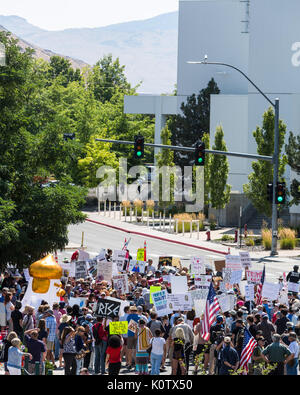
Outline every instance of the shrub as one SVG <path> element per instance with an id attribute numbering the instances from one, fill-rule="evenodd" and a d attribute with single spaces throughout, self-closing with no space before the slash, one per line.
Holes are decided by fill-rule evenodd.
<path id="1" fill-rule="evenodd" d="M 284 250 L 293 250 L 295 248 L 296 244 L 296 239 L 288 238 L 282 238 L 284 239 L 280 239 L 280 248 Z"/>
<path id="2" fill-rule="evenodd" d="M 209 225 L 211 230 L 215 230 L 216 228 L 216 217 L 212 214 L 210 214 L 209 217 Z"/>
<path id="3" fill-rule="evenodd" d="M 245 240 L 246 247 L 247 246 L 251 247 L 255 246 L 255 242 L 253 237 L 247 237 Z"/>
<path id="4" fill-rule="evenodd" d="M 182 213 L 184 214 L 178 214 L 174 215 L 174 219 L 176 220 L 177 218 L 178 222 L 178 233 L 183 233 L 183 228 L 184 230 L 184 232 L 190 232 L 190 221 L 195 219 L 195 215 L 193 213 L 193 215 L 186 213 Z M 193 231 L 197 230 L 197 224 L 198 223 L 194 222 L 192 224 L 192 229 Z M 176 231 L 176 221 L 174 224 L 174 231 Z"/>
<path id="5" fill-rule="evenodd" d="M 278 233 L 278 234 L 279 239 L 291 239 L 295 240 L 296 238 L 296 234 L 295 230 L 293 230 L 289 228 L 281 228 Z"/>
<path id="6" fill-rule="evenodd" d="M 224 234 L 221 239 L 223 241 L 234 241 L 234 237 L 226 234 Z"/>
<path id="7" fill-rule="evenodd" d="M 122 201 L 122 208 L 123 214 L 124 216 L 126 212 L 126 215 L 130 215 L 131 202 L 129 201 Z"/>
<path id="8" fill-rule="evenodd" d="M 271 250 L 272 244 L 272 233 L 270 229 L 265 228 L 263 229 L 262 230 L 262 239 L 263 245 L 266 250 Z"/>
<path id="9" fill-rule="evenodd" d="M 142 214 L 143 205 L 143 201 L 136 199 L 134 202 L 134 208 L 135 208 L 137 212 L 137 216 L 141 216 Z"/>
<path id="10" fill-rule="evenodd" d="M 154 211 L 155 202 L 152 200 L 147 200 L 146 203 L 146 208 L 148 212 L 148 215 L 151 217 Z"/>
<path id="11" fill-rule="evenodd" d="M 260 237 L 255 237 L 254 240 L 254 244 L 258 246 L 258 245 L 262 245 L 262 238 Z"/>

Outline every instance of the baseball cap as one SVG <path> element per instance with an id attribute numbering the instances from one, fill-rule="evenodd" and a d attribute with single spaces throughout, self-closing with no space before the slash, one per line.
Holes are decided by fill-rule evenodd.
<path id="1" fill-rule="evenodd" d="M 224 340 L 225 343 L 230 343 L 231 342 L 231 338 L 229 337 L 225 337 Z"/>
<path id="2" fill-rule="evenodd" d="M 223 320 L 223 316 L 219 315 L 216 317 L 216 321 L 218 322 L 222 322 Z"/>
<path id="3" fill-rule="evenodd" d="M 85 318 L 88 320 L 94 319 L 93 318 L 93 316 L 91 314 L 87 314 Z"/>

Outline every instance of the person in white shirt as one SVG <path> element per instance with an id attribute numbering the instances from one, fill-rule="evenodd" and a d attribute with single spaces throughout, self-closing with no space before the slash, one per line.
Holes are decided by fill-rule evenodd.
<path id="1" fill-rule="evenodd" d="M 290 342 L 289 347 L 288 345 L 289 350 L 293 356 L 293 359 L 289 362 L 287 363 L 286 367 L 286 371 L 287 375 L 297 375 L 298 360 L 299 354 L 299 344 L 297 340 L 297 336 L 295 332 L 290 332 L 289 335 L 288 339 Z"/>
<path id="2" fill-rule="evenodd" d="M 150 341 L 152 347 L 151 354 L 151 375 L 158 375 L 160 374 L 160 370 L 161 362 L 164 366 L 166 355 L 166 342 L 164 338 L 160 336 L 162 332 L 158 329 L 156 329 L 155 332 L 155 337 L 153 337 Z"/>

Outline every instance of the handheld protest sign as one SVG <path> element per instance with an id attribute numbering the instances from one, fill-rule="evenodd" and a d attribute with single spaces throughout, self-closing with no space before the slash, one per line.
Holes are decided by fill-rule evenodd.
<path id="1" fill-rule="evenodd" d="M 103 317 L 108 318 L 106 317 L 114 318 L 114 317 L 119 315 L 120 307 L 122 302 L 118 302 L 106 299 L 99 299 L 97 305 L 96 312 L 96 316 Z"/>
<path id="2" fill-rule="evenodd" d="M 126 321 L 119 321 L 115 322 L 110 322 L 109 325 L 109 331 L 110 335 L 123 335 L 127 334 L 128 330 L 128 322 Z"/>

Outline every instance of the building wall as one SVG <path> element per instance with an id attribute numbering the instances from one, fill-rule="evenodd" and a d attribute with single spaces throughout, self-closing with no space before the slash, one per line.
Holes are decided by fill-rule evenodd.
<path id="1" fill-rule="evenodd" d="M 202 65 L 193 65 L 185 63 L 188 61 L 201 61 L 207 53 L 209 61 L 220 61 L 233 64 L 247 72 L 248 68 L 249 40 L 249 35 L 241 32 L 244 30 L 244 25 L 241 21 L 246 17 L 245 4 L 239 0 L 180 0 L 179 5 L 179 26 L 178 49 L 178 75 L 177 79 L 178 95 L 186 96 L 195 93 L 206 87 L 209 80 L 213 77 L 216 81 L 223 94 L 238 94 L 247 93 L 248 87 L 247 82 L 233 71 L 222 66 Z"/>

